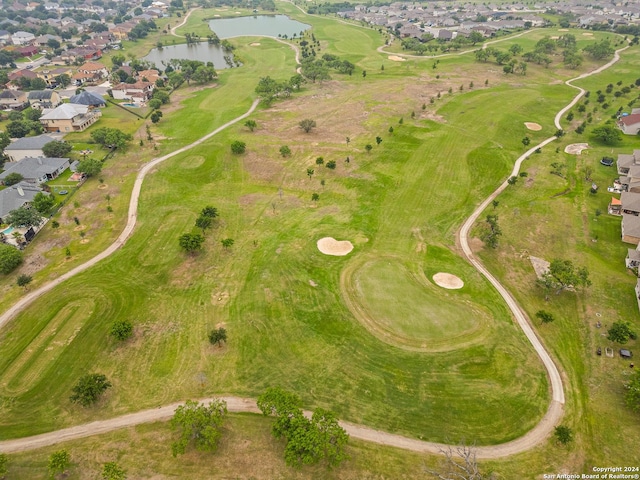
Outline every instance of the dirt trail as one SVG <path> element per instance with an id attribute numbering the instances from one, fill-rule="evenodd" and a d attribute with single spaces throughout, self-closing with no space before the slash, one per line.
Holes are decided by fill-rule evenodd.
<path id="1" fill-rule="evenodd" d="M 178 24 L 172 28 L 171 27 L 170 33 L 175 36 L 177 37 L 184 38 L 184 36 L 183 35 L 179 35 L 176 33 L 176 29 L 181 27 L 185 25 L 191 13 L 201 7 L 196 7 L 192 9 L 184 16 L 184 17 L 181 23 Z"/>
<path id="2" fill-rule="evenodd" d="M 495 459 L 524 452 L 536 446 L 549 437 L 563 415 L 563 407 L 565 400 L 562 379 L 557 367 L 532 328 L 525 314 L 511 295 L 473 254 L 469 244 L 469 230 L 484 210 L 508 185 L 506 180 L 486 200 L 481 203 L 464 223 L 458 233 L 458 239 L 465 255 L 471 264 L 494 285 L 513 313 L 515 319 L 541 359 L 549 377 L 551 387 L 552 401 L 543 419 L 531 430 L 522 437 L 500 445 L 476 447 L 477 457 L 481 459 Z M 146 410 L 110 419 L 67 428 L 35 436 L 0 442 L 0 451 L 8 453 L 34 449 L 62 442 L 100 434 L 144 423 L 168 420 L 180 402 L 153 409 Z M 191 144 L 150 162 L 143 167 L 136 178 L 131 198 L 127 225 L 116 241 L 106 250 L 82 265 L 26 296 L 0 317 L 0 328 L 33 300 L 70 277 L 90 267 L 120 248 L 131 235 L 135 226 L 138 201 L 143 180 L 149 171 L 163 161 L 202 143 L 222 130 L 250 115 L 259 103 L 257 99 L 247 112 Z M 346 431 L 354 438 L 413 451 L 438 454 L 446 445 L 414 439 L 373 429 L 365 426 L 341 422 Z M 580 91 L 568 106 L 562 109 L 555 117 L 555 126 L 560 129 L 560 119 L 565 112 L 574 105 L 584 93 L 583 88 L 572 86 L 571 82 L 601 72 L 619 60 L 619 55 L 626 47 L 615 52 L 614 60 L 597 69 L 565 82 Z M 220 397 L 226 401 L 230 412 L 259 412 L 254 399 L 235 397 Z M 517 175 L 523 161 L 540 148 L 556 140 L 555 135 L 531 148 L 516 160 L 511 176 Z"/>

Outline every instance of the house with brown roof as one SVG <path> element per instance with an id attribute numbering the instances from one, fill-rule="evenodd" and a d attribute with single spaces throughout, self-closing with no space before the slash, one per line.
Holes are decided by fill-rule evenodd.
<path id="1" fill-rule="evenodd" d="M 60 105 L 54 109 L 43 114 L 40 118 L 40 122 L 47 132 L 64 132 L 83 131 L 98 120 L 101 115 L 100 110 L 92 110 L 87 106 L 67 103 Z"/>
<path id="2" fill-rule="evenodd" d="M 137 73 L 137 77 L 140 81 L 144 81 L 152 83 L 156 84 L 155 83 L 158 78 L 160 78 L 160 75 L 158 71 L 154 69 L 151 69 L 147 70 L 142 70 Z"/>
<path id="3" fill-rule="evenodd" d="M 623 134 L 630 135 L 637 135 L 640 131 L 640 113 L 633 113 L 630 115 L 624 116 L 619 118 L 617 122 L 617 126 L 622 130 Z"/>
<path id="4" fill-rule="evenodd" d="M 41 78 L 49 85 L 56 85 L 57 83 L 56 78 L 61 75 L 65 74 L 71 77 L 74 71 L 69 67 L 61 67 L 59 68 L 55 68 L 53 69 L 49 68 L 41 70 L 35 72 L 39 78 Z"/>
<path id="5" fill-rule="evenodd" d="M 100 49 L 84 47 L 79 47 L 67 50 L 60 55 L 61 59 L 66 62 L 75 62 L 78 60 L 96 60 L 102 57 L 102 50 Z"/>

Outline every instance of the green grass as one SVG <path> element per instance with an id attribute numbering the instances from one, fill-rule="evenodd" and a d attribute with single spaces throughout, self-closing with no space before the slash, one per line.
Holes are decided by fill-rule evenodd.
<path id="1" fill-rule="evenodd" d="M 554 132 L 552 117 L 573 95 L 573 89 L 549 80 L 578 72 L 532 67 L 525 78 L 495 74 L 464 56 L 443 58 L 436 70 L 421 60 L 379 68 L 383 56 L 374 51 L 379 34 L 370 29 L 337 26 L 333 19 L 301 16 L 330 51 L 348 55 L 370 73 L 305 87 L 303 92 L 252 115 L 259 127 L 253 134 L 239 124 L 185 154 L 167 161 L 145 180 L 135 234 L 124 247 L 108 259 L 39 299 L 0 333 L 1 438 L 17 437 L 184 399 L 224 393 L 254 396 L 277 384 L 302 395 L 305 405 L 329 407 L 347 420 L 430 440 L 499 443 L 522 435 L 540 420 L 549 402 L 547 379 L 541 365 L 494 289 L 456 254 L 455 234 L 464 218 L 509 174 L 513 160 L 524 150 L 520 140 L 526 135 L 539 142 Z M 638 318 L 631 277 L 623 271 L 624 246 L 618 242 L 617 220 L 590 215 L 606 204 L 606 195 L 591 196 L 579 173 L 585 162 L 592 162 L 596 181 L 604 185 L 613 171 L 597 169 L 597 156 L 609 150 L 599 146 L 577 159 L 554 151 L 554 143 L 524 164 L 530 176 L 502 194 L 497 210 L 504 233 L 499 250 L 479 254 L 514 293 L 531 317 L 540 308 L 552 311 L 558 320 L 539 330 L 568 379 L 566 421 L 578 434 L 569 459 L 549 443 L 525 455 L 489 464 L 507 478 L 533 478 L 551 468 L 587 469 L 591 463 L 635 461 L 637 420 L 622 405 L 621 362 L 595 358 L 592 350 L 602 339 L 592 326 L 596 310 L 608 319 Z M 79 204 L 62 212 L 60 231 L 46 230 L 38 241 L 55 242 L 50 261 L 33 283 L 44 282 L 103 248 L 121 229 L 133 176 L 143 161 L 192 141 L 248 109 L 258 77 L 268 74 L 283 81 L 294 73 L 293 52 L 285 45 L 263 38 L 258 49 L 244 38 L 234 40 L 245 67 L 223 71 L 216 87 L 192 91 L 177 111 L 167 113 L 152 132 L 163 137 L 156 152 L 147 146 L 118 155 L 107 164 L 103 191 L 92 179 L 73 198 Z M 444 325 L 462 332 L 480 318 L 492 325 L 482 342 L 443 352 L 412 352 L 381 342 L 356 320 L 346 304 L 340 277 L 348 267 L 355 270 L 361 293 L 373 314 L 392 319 L 392 297 L 409 296 L 395 331 L 444 342 Z M 587 295 L 566 293 L 546 304 L 537 289 L 525 252 L 548 258 L 563 254 L 589 266 L 595 282 Z M 391 479 L 415 470 L 421 458 L 356 443 L 352 478 L 366 478 L 372 456 Z M 77 378 L 90 370 L 105 373 L 114 384 L 101 406 L 86 410 L 69 404 L 68 395 Z M 204 205 L 216 205 L 221 215 L 207 235 L 204 252 L 191 259 L 178 250 L 177 236 L 194 228 L 194 219 Z M 421 291 L 415 279 L 441 271 L 454 273 L 466 281 L 461 292 Z M 314 241 L 326 235 L 353 241 L 356 247 L 348 258 L 327 257 L 318 252 Z M 146 465 L 134 457 L 122 457 L 136 475 L 159 471 L 170 475 L 176 467 L 153 454 Z M 132 319 L 135 336 L 122 346 L 109 339 L 107 330 L 114 319 Z M 209 346 L 206 333 L 222 323 L 230 338 L 223 350 Z M 37 478 L 43 457 L 20 457 L 22 478 Z M 117 455 L 115 449 L 99 455 L 87 448 L 83 462 L 92 467 Z M 568 180 L 547 174 L 553 160 L 568 163 Z M 81 245 L 72 217 L 79 216 L 92 242 Z M 314 118 L 319 126 L 306 136 L 296 125 L 302 117 Z M 9 276 L 3 307 L 22 294 Z M 248 153 L 232 156 L 228 145 L 235 139 L 247 141 Z M 257 418 L 247 416 L 240 431 L 265 431 Z M 620 66 L 631 79 L 637 55 L 632 50 Z M 338 161 L 334 172 L 314 164 L 317 156 Z M 126 440 L 129 431 L 109 436 L 108 448 Z M 156 425 L 137 428 L 140 437 L 156 436 Z M 105 193 L 112 195 L 115 217 L 106 215 Z M 457 312 L 468 313 L 457 325 L 450 306 L 460 300 Z M 420 107 L 440 90 L 444 97 L 423 111 Z M 384 141 L 368 155 L 363 148 L 378 136 Z M 540 122 L 542 132 L 526 131 L 524 121 Z M 294 155 L 283 160 L 277 149 L 290 144 Z M 615 70 L 599 77 L 601 84 L 624 73 Z M 447 324 L 418 324 L 424 314 Z M 235 466 L 239 476 L 255 471 L 245 463 Z M 193 478 L 198 478 L 201 459 L 193 455 Z M 74 259 L 64 261 L 63 246 L 70 244 Z M 222 249 L 221 238 L 235 238 L 232 249 Z M 113 111 L 106 120 L 114 125 L 124 120 Z M 570 133 L 557 146 L 582 139 Z M 280 469 L 254 474 L 272 479 Z M 620 148 L 631 148 L 637 139 L 626 139 Z M 305 174 L 310 166 L 317 170 L 311 180 Z M 321 195 L 317 204 L 310 201 L 312 192 Z M 385 266 L 383 258 L 403 259 Z"/>

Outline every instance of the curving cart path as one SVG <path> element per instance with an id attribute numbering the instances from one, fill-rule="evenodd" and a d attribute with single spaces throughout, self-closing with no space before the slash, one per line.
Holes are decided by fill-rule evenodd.
<path id="1" fill-rule="evenodd" d="M 138 173 L 133 187 L 129 205 L 127 223 L 123 231 L 114 242 L 108 248 L 86 262 L 76 267 L 48 283 L 24 296 L 0 316 L 0 329 L 34 300 L 51 290 L 68 279 L 86 270 L 109 256 L 122 247 L 132 234 L 136 224 L 138 204 L 143 182 L 147 174 L 155 167 L 166 160 L 191 149 L 196 146 L 201 144 L 225 129 L 249 116 L 256 108 L 260 100 L 256 99 L 246 113 L 226 123 L 215 130 L 192 143 L 161 157 L 155 159 L 145 164 Z"/>
<path id="2" fill-rule="evenodd" d="M 551 403 L 543 419 L 531 430 L 523 436 L 507 443 L 476 448 L 477 459 L 493 459 L 509 456 L 529 450 L 547 439 L 562 416 L 565 401 L 562 377 L 557 367 L 530 325 L 526 315 L 514 298 L 484 266 L 473 253 L 468 243 L 470 229 L 484 210 L 508 185 L 506 179 L 488 198 L 479 205 L 461 227 L 458 234 L 461 247 L 468 261 L 496 288 L 513 313 L 515 319 L 541 359 L 549 377 L 552 395 Z M 0 451 L 9 453 L 35 449 L 65 441 L 83 438 L 145 423 L 168 420 L 172 417 L 175 410 L 183 401 L 133 413 L 114 418 L 89 423 L 25 438 L 0 441 Z M 140 171 L 135 182 L 130 203 L 127 225 L 116 241 L 102 253 L 23 298 L 0 317 L 0 328 L 34 299 L 76 274 L 94 265 L 120 248 L 131 235 L 135 226 L 138 200 L 144 178 L 151 169 L 163 161 L 202 143 L 227 127 L 245 118 L 252 113 L 258 104 L 257 99 L 245 114 L 229 122 L 193 143 L 148 163 Z M 380 444 L 418 452 L 440 454 L 448 445 L 424 441 L 385 432 L 347 422 L 340 422 L 351 437 Z M 629 46 L 615 52 L 614 58 L 602 67 L 564 82 L 579 91 L 575 98 L 555 116 L 554 123 L 560 129 L 560 120 L 566 111 L 574 105 L 584 93 L 584 89 L 574 86 L 571 82 L 599 73 L 619 61 L 619 53 Z M 229 412 L 259 413 L 255 399 L 236 397 L 219 397 L 227 402 Z M 517 175 L 523 161 L 536 150 L 556 140 L 555 136 L 546 139 L 523 154 L 515 162 L 511 176 Z M 205 402 L 211 399 L 200 399 Z"/>

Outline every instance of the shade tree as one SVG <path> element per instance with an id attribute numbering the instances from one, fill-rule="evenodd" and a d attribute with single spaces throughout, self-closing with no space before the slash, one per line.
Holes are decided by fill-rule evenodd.
<path id="1" fill-rule="evenodd" d="M 170 445 L 174 458 L 179 454 L 184 454 L 189 444 L 193 443 L 196 449 L 202 451 L 216 451 L 221 435 L 221 428 L 227 413 L 227 405 L 225 401 L 220 399 L 215 399 L 206 405 L 190 400 L 177 408 L 171 421 L 172 428 L 179 431 L 179 438 Z"/>
<path id="2" fill-rule="evenodd" d="M 70 400 L 74 403 L 79 403 L 81 406 L 86 407 L 96 403 L 105 391 L 112 386 L 112 385 L 103 374 L 94 373 L 92 374 L 87 374 L 81 377 L 73 388 Z"/>

